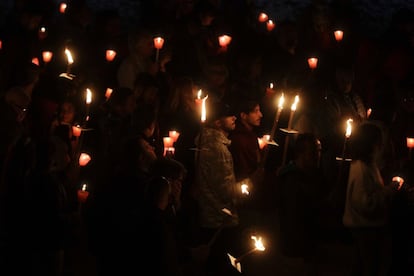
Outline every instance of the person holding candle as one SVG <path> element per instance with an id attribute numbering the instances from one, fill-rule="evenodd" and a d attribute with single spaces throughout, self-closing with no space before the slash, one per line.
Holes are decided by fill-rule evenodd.
<path id="1" fill-rule="evenodd" d="M 401 186 L 401 182 L 393 182 L 389 184 L 384 183 L 384 179 L 380 167 L 381 154 L 383 149 L 383 130 L 375 123 L 367 122 L 360 125 L 355 129 L 350 141 L 352 156 L 352 160 L 349 173 L 345 207 L 343 215 L 343 224 L 351 232 L 355 249 L 355 258 L 352 269 L 353 275 L 388 275 L 391 261 L 390 254 L 392 240 L 390 229 L 390 213 L 392 206 L 392 200 Z"/>
<path id="2" fill-rule="evenodd" d="M 237 105 L 237 113 L 236 128 L 229 136 L 231 142 L 230 149 L 233 158 L 235 175 L 237 181 L 241 181 L 250 178 L 249 184 L 250 184 L 249 190 L 251 194 L 240 206 L 240 212 L 241 220 L 245 218 L 241 215 L 244 214 L 247 220 L 252 219 L 260 213 L 259 206 L 262 202 L 263 198 L 263 176 L 264 170 L 260 167 L 261 157 L 261 153 L 258 146 L 257 133 L 259 127 L 263 116 L 261 112 L 258 100 L 242 99 Z M 243 223 L 250 223 L 253 221 L 246 221 Z"/>
<path id="3" fill-rule="evenodd" d="M 200 132 L 196 138 L 196 145 L 198 149 L 196 153 L 196 170 L 195 179 L 198 190 L 197 191 L 196 199 L 198 203 L 198 213 L 200 232 L 199 230 L 201 242 L 207 244 L 219 230 L 220 234 L 211 248 L 210 255 L 206 267 L 208 275 L 221 275 L 223 269 L 227 263 L 226 251 L 234 249 L 237 236 L 237 229 L 239 224 L 238 211 L 236 207 L 236 203 L 239 196 L 238 190 L 238 186 L 234 172 L 233 159 L 229 147 L 231 143 L 228 136 L 235 128 L 236 117 L 228 105 L 222 102 L 216 101 L 212 98 L 207 102 L 208 118 Z M 223 211 L 223 207 L 231 211 L 232 216 Z"/>

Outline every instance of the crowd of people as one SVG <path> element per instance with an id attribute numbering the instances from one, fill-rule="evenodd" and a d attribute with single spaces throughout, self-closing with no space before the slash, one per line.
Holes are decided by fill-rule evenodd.
<path id="1" fill-rule="evenodd" d="M 278 275 L 323 275 L 315 262 L 315 248 L 319 242 L 329 240 L 352 244 L 355 248 L 355 260 L 348 275 L 412 275 L 414 194 L 413 184 L 414 108 L 414 11 L 399 9 L 384 36 L 374 38 L 360 31 L 360 18 L 351 0 L 312 1 L 296 21 L 276 21 L 275 29 L 268 29 L 252 1 L 143 1 L 139 24 L 125 27 L 117 10 L 94 11 L 84 0 L 67 1 L 64 8 L 53 1 L 16 0 L 0 32 L 0 275 L 81 275 L 133 275 L 148 271 L 155 275 L 238 275 L 237 263 L 253 252 L 253 237 L 263 238 L 267 252 L 282 254 L 284 267 Z M 164 138 L 174 129 L 180 136 L 167 148 Z M 242 266 L 245 275 L 258 275 L 257 266 Z M 219 45 L 221 34 L 231 36 L 229 45 Z M 158 50 L 154 46 L 154 37 L 163 37 L 164 43 Z M 334 30 L 343 30 L 343 40 L 335 40 Z M 316 67 L 309 68 L 309 57 L 318 58 Z M 82 164 L 79 157 L 88 153 L 90 161 Z M 83 254 L 91 257 L 87 265 L 79 258 Z M 107 50 L 112 50 L 115 56 L 106 57 Z"/>

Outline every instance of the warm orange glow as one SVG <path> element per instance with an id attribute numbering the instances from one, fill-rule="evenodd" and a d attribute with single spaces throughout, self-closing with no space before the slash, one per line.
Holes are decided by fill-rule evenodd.
<path id="1" fill-rule="evenodd" d="M 2 40 L 0 40 L 0 51 L 2 48 Z"/>
<path id="2" fill-rule="evenodd" d="M 38 32 L 38 35 L 39 39 L 45 39 L 47 36 L 46 28 L 45 27 L 41 27 Z"/>
<path id="3" fill-rule="evenodd" d="M 79 202 L 84 203 L 85 203 L 89 195 L 89 192 L 87 190 L 87 185 L 85 184 L 83 184 L 81 189 L 77 191 L 77 195 Z"/>
<path id="4" fill-rule="evenodd" d="M 222 47 L 227 47 L 230 43 L 232 39 L 232 37 L 227 35 L 222 35 L 218 37 L 219 45 Z"/>
<path id="5" fill-rule="evenodd" d="M 247 195 L 249 195 L 249 189 L 248 191 L 249 186 L 246 184 L 241 184 L 241 193 Z"/>
<path id="6" fill-rule="evenodd" d="M 173 146 L 173 142 L 174 144 L 173 138 L 169 137 L 163 137 L 163 142 L 164 148 L 174 147 Z"/>
<path id="7" fill-rule="evenodd" d="M 154 47 L 157 49 L 162 49 L 164 43 L 164 39 L 161 37 L 156 37 L 153 39 L 154 45 Z"/>
<path id="8" fill-rule="evenodd" d="M 351 136 L 352 132 L 352 124 L 353 120 L 352 119 L 348 119 L 346 123 L 347 125 L 346 130 L 345 137 L 348 138 Z"/>
<path id="9" fill-rule="evenodd" d="M 107 50 L 106 51 L 106 59 L 109 63 L 110 62 L 114 60 L 117 53 L 116 52 L 116 51 L 109 49 Z"/>
<path id="10" fill-rule="evenodd" d="M 78 137 L 81 135 L 81 131 L 82 131 L 81 127 L 78 125 L 74 126 L 72 126 L 72 132 L 73 136 Z"/>
<path id="11" fill-rule="evenodd" d="M 293 103 L 291 107 L 291 111 L 296 111 L 298 102 L 299 102 L 299 97 L 300 96 L 296 95 Z"/>
<path id="12" fill-rule="evenodd" d="M 255 242 L 255 249 L 260 251 L 264 251 L 265 249 L 265 248 L 262 242 L 262 238 L 261 237 L 251 236 L 251 240 L 252 238 Z"/>
<path id="13" fill-rule="evenodd" d="M 278 105 L 278 109 L 281 110 L 283 109 L 283 105 L 285 100 L 284 98 L 284 94 L 282 93 L 279 99 Z"/>
<path id="14" fill-rule="evenodd" d="M 318 62 L 318 58 L 314 57 L 312 57 L 308 59 L 308 64 L 310 69 L 316 69 L 317 67 Z"/>
<path id="15" fill-rule="evenodd" d="M 92 100 L 92 93 L 90 89 L 88 87 L 86 90 L 86 103 L 87 105 L 91 104 Z"/>
<path id="16" fill-rule="evenodd" d="M 272 20 L 268 20 L 266 24 L 266 27 L 269 32 L 273 30 L 275 28 L 275 24 Z"/>
<path id="17" fill-rule="evenodd" d="M 89 162 L 91 159 L 90 155 L 86 153 L 81 153 L 79 159 L 79 165 L 82 166 L 86 166 Z"/>
<path id="18" fill-rule="evenodd" d="M 109 88 L 107 88 L 105 92 L 105 98 L 108 100 L 110 98 L 113 91 L 113 89 Z"/>
<path id="19" fill-rule="evenodd" d="M 175 148 L 173 147 L 167 147 L 165 148 L 164 149 L 163 156 L 173 156 L 175 153 Z"/>
<path id="20" fill-rule="evenodd" d="M 180 133 L 174 130 L 170 130 L 169 133 L 169 138 L 170 136 L 173 140 L 173 142 L 176 142 L 178 139 L 180 135 Z"/>
<path id="21" fill-rule="evenodd" d="M 64 14 L 66 10 L 67 6 L 68 5 L 64 2 L 62 2 L 61 4 L 60 2 L 59 11 L 60 13 Z"/>
<path id="22" fill-rule="evenodd" d="M 65 54 L 67 57 L 67 61 L 69 65 L 73 64 L 74 62 L 72 55 L 69 49 L 65 48 Z"/>
<path id="23" fill-rule="evenodd" d="M 266 141 L 262 136 L 262 138 L 258 137 L 257 139 L 258 139 L 259 148 L 262 149 L 266 146 L 267 142 Z"/>
<path id="24" fill-rule="evenodd" d="M 414 148 L 414 138 L 410 137 L 408 137 L 406 138 L 407 146 L 407 147 L 411 149 L 412 148 Z"/>
<path id="25" fill-rule="evenodd" d="M 44 63 L 48 63 L 52 60 L 53 54 L 51 51 L 43 51 L 42 54 L 42 56 Z"/>
<path id="26" fill-rule="evenodd" d="M 39 66 L 40 62 L 39 64 L 39 59 L 37 57 L 33 57 L 35 58 L 32 58 L 31 62 L 36 65 Z"/>
<path id="27" fill-rule="evenodd" d="M 370 108 L 367 109 L 367 115 L 366 113 L 367 117 L 368 119 L 372 113 L 372 109 Z"/>
<path id="28" fill-rule="evenodd" d="M 206 121 L 207 116 L 206 103 L 207 98 L 208 100 L 208 95 L 207 95 L 202 99 L 201 112 L 201 121 L 202 123 Z"/>
<path id="29" fill-rule="evenodd" d="M 341 30 L 338 30 L 334 31 L 334 35 L 337 42 L 338 40 L 338 42 L 342 40 L 343 38 L 343 31 Z"/>
<path id="30" fill-rule="evenodd" d="M 267 21 L 268 20 L 268 16 L 267 14 L 262 12 L 263 13 L 260 13 L 258 17 L 258 21 L 262 23 Z"/>

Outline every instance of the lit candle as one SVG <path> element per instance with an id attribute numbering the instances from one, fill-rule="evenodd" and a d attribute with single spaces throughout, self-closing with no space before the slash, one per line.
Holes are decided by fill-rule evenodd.
<path id="1" fill-rule="evenodd" d="M 203 124 L 206 120 L 207 115 L 206 104 L 206 100 L 208 99 L 208 95 L 207 95 L 202 99 L 201 110 L 201 121 Z"/>
<path id="2" fill-rule="evenodd" d="M 106 60 L 109 62 L 113 61 L 117 53 L 116 52 L 116 51 L 109 49 L 107 50 L 106 51 Z"/>
<path id="3" fill-rule="evenodd" d="M 110 100 L 108 99 L 110 98 L 113 91 L 113 89 L 109 88 L 107 88 L 105 92 L 105 96 L 106 100 Z"/>
<path id="4" fill-rule="evenodd" d="M 341 30 L 338 30 L 334 31 L 334 35 L 337 42 L 338 40 L 338 42 L 342 40 L 343 38 L 343 31 Z"/>
<path id="5" fill-rule="evenodd" d="M 174 141 L 173 138 L 169 137 L 168 137 L 163 137 L 163 142 L 164 148 L 174 147 L 173 146 Z"/>
<path id="6" fill-rule="evenodd" d="M 31 62 L 36 65 L 39 66 L 40 62 L 39 64 L 39 59 L 37 57 L 33 57 L 35 58 L 32 58 Z"/>
<path id="7" fill-rule="evenodd" d="M 159 60 L 159 53 L 160 49 L 162 49 L 164 43 L 164 39 L 161 37 L 155 37 L 153 40 L 154 46 L 156 49 L 156 57 L 155 59 L 157 63 Z"/>
<path id="8" fill-rule="evenodd" d="M 263 149 L 266 145 L 267 144 L 266 140 L 262 137 L 258 137 L 257 140 L 258 138 L 258 144 L 260 149 Z"/>
<path id="9" fill-rule="evenodd" d="M 230 43 L 232 39 L 232 37 L 228 35 L 222 35 L 218 37 L 219 45 L 223 48 L 227 48 L 227 47 Z"/>
<path id="10" fill-rule="evenodd" d="M 372 109 L 370 108 L 367 109 L 367 115 L 366 113 L 367 117 L 368 119 L 372 113 Z"/>
<path id="11" fill-rule="evenodd" d="M 51 60 L 53 56 L 53 53 L 50 51 L 43 51 L 42 54 L 42 56 L 44 63 L 49 63 Z"/>
<path id="12" fill-rule="evenodd" d="M 82 131 L 81 127 L 78 125 L 74 126 L 72 126 L 72 132 L 73 136 L 78 137 L 81 135 L 81 131 Z"/>
<path id="13" fill-rule="evenodd" d="M 178 139 L 180 135 L 180 133 L 174 130 L 170 130 L 169 133 L 169 138 L 170 136 L 173 140 L 173 142 L 176 142 Z"/>
<path id="14" fill-rule="evenodd" d="M 241 183 L 241 193 L 245 195 L 249 195 L 249 189 L 248 191 L 249 186 L 247 184 L 243 183 L 242 185 Z"/>
<path id="15" fill-rule="evenodd" d="M 240 256 L 236 258 L 231 255 L 228 252 L 227 254 L 230 260 L 232 266 L 238 270 L 241 274 L 241 265 L 240 263 L 243 258 L 251 254 L 256 251 L 264 251 L 265 249 L 264 245 L 263 244 L 262 239 L 261 237 L 251 236 L 251 239 L 255 241 L 255 247 Z"/>
<path id="16" fill-rule="evenodd" d="M 296 95 L 293 103 L 291 106 L 291 111 L 288 123 L 288 127 L 289 131 L 291 129 L 291 125 L 293 120 L 293 116 L 297 108 L 297 105 L 299 101 L 299 97 L 300 96 Z"/>
<path id="17" fill-rule="evenodd" d="M 89 119 L 90 103 L 91 105 L 92 99 L 92 93 L 90 89 L 88 87 L 86 90 L 86 121 L 90 120 Z"/>
<path id="18" fill-rule="evenodd" d="M 79 159 L 79 165 L 82 166 L 86 166 L 89 162 L 91 159 L 90 155 L 86 153 L 81 153 Z"/>
<path id="19" fill-rule="evenodd" d="M 266 24 L 266 27 L 269 32 L 273 30 L 275 28 L 275 24 L 272 20 L 268 20 Z"/>
<path id="20" fill-rule="evenodd" d="M 47 32 L 45 27 L 41 27 L 38 32 L 38 38 L 42 40 L 46 38 L 47 36 Z"/>
<path id="21" fill-rule="evenodd" d="M 308 59 L 308 64 L 310 69 L 312 69 L 312 70 L 317 68 L 318 60 L 318 58 L 314 57 L 312 57 Z"/>
<path id="22" fill-rule="evenodd" d="M 397 182 L 398 184 L 398 189 L 399 191 L 404 183 L 404 179 L 402 177 L 398 176 L 394 176 L 392 179 L 392 182 Z"/>
<path id="23" fill-rule="evenodd" d="M 89 195 L 89 192 L 87 190 L 87 185 L 85 184 L 83 184 L 80 190 L 77 191 L 77 195 L 79 202 L 84 203 L 85 203 Z"/>
<path id="24" fill-rule="evenodd" d="M 65 54 L 67 57 L 67 69 L 66 71 L 69 75 L 71 67 L 71 66 L 74 62 L 72 55 L 69 49 L 65 48 Z"/>
<path id="25" fill-rule="evenodd" d="M 410 137 L 406 137 L 406 143 L 408 148 L 410 149 L 414 148 L 414 138 Z"/>
<path id="26" fill-rule="evenodd" d="M 258 21 L 262 23 L 266 22 L 268 19 L 268 15 L 266 13 L 262 12 L 261 12 L 258 17 Z"/>
<path id="27" fill-rule="evenodd" d="M 351 119 L 352 118 L 348 119 L 346 123 L 347 125 L 345 135 L 346 139 L 349 139 L 352 133 L 352 124 L 353 120 Z"/>
<path id="28" fill-rule="evenodd" d="M 68 5 L 64 2 L 62 2 L 61 4 L 60 2 L 59 8 L 59 12 L 63 14 L 65 13 L 67 6 Z"/>

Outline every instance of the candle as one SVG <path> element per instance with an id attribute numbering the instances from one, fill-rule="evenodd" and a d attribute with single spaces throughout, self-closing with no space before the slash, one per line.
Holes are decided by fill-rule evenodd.
<path id="1" fill-rule="evenodd" d="M 414 148 L 414 138 L 410 137 L 406 137 L 406 140 L 407 148 L 411 149 Z"/>
<path id="2" fill-rule="evenodd" d="M 367 115 L 366 113 L 367 117 L 368 119 L 372 113 L 372 109 L 370 108 L 367 109 Z"/>
<path id="3" fill-rule="evenodd" d="M 248 191 L 249 186 L 247 184 L 243 183 L 242 185 L 241 183 L 241 193 L 245 195 L 249 195 L 249 189 Z"/>
<path id="4" fill-rule="evenodd" d="M 31 62 L 36 65 L 39 66 L 40 62 L 39 64 L 39 59 L 37 57 L 33 57 L 35 58 L 32 58 Z"/>
<path id="5" fill-rule="evenodd" d="M 349 139 L 350 135 L 351 137 L 352 131 L 352 124 L 353 120 L 351 119 L 352 118 L 348 119 L 346 123 L 347 125 L 345 135 L 346 139 Z"/>
<path id="6" fill-rule="evenodd" d="M 261 12 L 258 17 L 258 21 L 262 23 L 266 22 L 268 19 L 268 15 L 266 13 L 262 12 Z"/>
<path id="7" fill-rule="evenodd" d="M 109 62 L 113 61 L 117 53 L 116 52 L 116 51 L 109 49 L 107 50 L 106 51 L 106 60 Z"/>
<path id="8" fill-rule="evenodd" d="M 343 38 L 343 31 L 341 30 L 338 30 L 334 31 L 334 35 L 337 42 L 338 40 L 338 42 L 342 40 Z"/>
<path id="9" fill-rule="evenodd" d="M 85 184 L 83 184 L 81 189 L 77 191 L 77 195 L 79 202 L 84 203 L 85 203 L 89 195 L 89 192 L 87 190 L 87 185 Z"/>
<path id="10" fill-rule="evenodd" d="M 293 116 L 296 110 L 298 102 L 299 102 L 299 97 L 300 96 L 296 95 L 293 103 L 291 106 L 291 111 L 288 123 L 288 128 L 290 131 L 291 127 L 292 121 L 293 120 Z"/>
<path id="11" fill-rule="evenodd" d="M 42 54 L 42 56 L 44 63 L 49 63 L 51 60 L 53 56 L 53 53 L 50 51 L 43 51 Z"/>
<path id="12" fill-rule="evenodd" d="M 78 125 L 74 126 L 72 126 L 72 132 L 73 136 L 78 137 L 81 135 L 81 131 L 82 131 L 81 127 Z"/>
<path id="13" fill-rule="evenodd" d="M 38 32 L 38 38 L 41 40 L 45 39 L 47 36 L 47 32 L 45 27 L 41 27 Z"/>
<path id="14" fill-rule="evenodd" d="M 164 39 L 161 37 L 155 37 L 153 40 L 154 46 L 156 49 L 156 57 L 155 59 L 157 63 L 159 60 L 159 52 L 161 48 L 162 48 L 164 43 Z"/>
<path id="15" fill-rule="evenodd" d="M 232 37 L 228 35 L 222 35 L 218 37 L 219 45 L 223 48 L 227 48 L 227 47 L 230 43 L 232 39 Z"/>
<path id="16" fill-rule="evenodd" d="M 268 20 L 266 24 L 266 27 L 269 32 L 273 30 L 275 28 L 275 24 L 272 20 Z"/>
<path id="17" fill-rule="evenodd" d="M 113 89 L 109 88 L 107 88 L 105 92 L 105 96 L 106 100 L 110 100 L 108 99 L 110 98 L 113 91 Z"/>
<path id="18" fill-rule="evenodd" d="M 174 147 L 173 146 L 174 141 L 173 138 L 169 137 L 168 137 L 163 137 L 163 142 L 164 148 Z"/>
<path id="19" fill-rule="evenodd" d="M 173 140 L 173 142 L 176 142 L 177 141 L 179 136 L 180 136 L 180 133 L 174 130 L 170 130 L 169 133 L 169 138 L 170 136 Z"/>
<path id="20" fill-rule="evenodd" d="M 207 114 L 206 105 L 206 101 L 208 97 L 208 95 L 207 95 L 202 99 L 201 110 L 201 121 L 203 124 L 206 120 Z"/>
<path id="21" fill-rule="evenodd" d="M 86 166 L 89 162 L 91 159 L 90 155 L 86 153 L 81 153 L 79 159 L 79 165 L 82 166 Z"/>
<path id="22" fill-rule="evenodd" d="M 312 57 L 308 59 L 308 64 L 310 69 L 312 69 L 312 70 L 317 68 L 318 60 L 318 58 L 314 57 Z"/>
<path id="23" fill-rule="evenodd" d="M 74 62 L 72 55 L 69 49 L 65 48 L 65 55 L 67 56 L 67 60 L 68 64 L 67 65 L 67 69 L 66 71 L 69 75 L 70 71 L 70 67 Z"/>
<path id="24" fill-rule="evenodd" d="M 267 142 L 266 141 L 263 137 L 259 138 L 261 137 L 256 138 L 258 139 L 258 144 L 260 149 L 262 149 L 266 146 Z"/>
<path id="25" fill-rule="evenodd" d="M 231 255 L 228 252 L 227 254 L 230 260 L 232 266 L 238 270 L 241 274 L 241 265 L 240 263 L 243 258 L 257 251 L 264 251 L 265 249 L 264 245 L 263 244 L 262 239 L 261 237 L 251 236 L 251 239 L 255 241 L 255 247 L 238 257 L 236 258 Z"/>
<path id="26" fill-rule="evenodd" d="M 86 90 L 86 121 L 90 120 L 89 119 L 89 115 L 90 105 L 92 101 L 92 93 L 90 89 L 88 87 Z"/>
<path id="27" fill-rule="evenodd" d="M 404 179 L 402 177 L 398 176 L 394 176 L 392 179 L 392 182 L 397 182 L 399 186 L 398 185 L 398 190 L 400 190 L 404 182 Z"/>
<path id="28" fill-rule="evenodd" d="M 59 8 L 59 12 L 63 14 L 65 13 L 67 6 L 68 5 L 64 2 L 62 2 L 61 4 L 60 2 Z"/>

